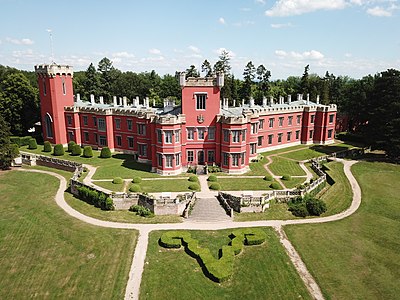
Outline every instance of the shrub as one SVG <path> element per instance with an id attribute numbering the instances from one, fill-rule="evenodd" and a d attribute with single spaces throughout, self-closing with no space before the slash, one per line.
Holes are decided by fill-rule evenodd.
<path id="1" fill-rule="evenodd" d="M 74 141 L 70 141 L 69 143 L 68 141 L 68 147 L 67 152 L 72 152 L 73 147 L 76 143 Z"/>
<path id="2" fill-rule="evenodd" d="M 37 144 L 36 139 L 33 138 L 29 140 L 29 144 L 28 149 L 37 149 Z"/>
<path id="3" fill-rule="evenodd" d="M 293 204 L 289 206 L 289 211 L 291 211 L 293 215 L 299 217 L 304 217 L 302 218 L 309 216 L 308 211 L 304 203 L 296 203 L 298 204 Z"/>
<path id="4" fill-rule="evenodd" d="M 19 148 L 21 145 L 21 138 L 16 136 L 14 137 L 15 136 L 11 136 L 10 139 L 11 144 L 17 144 Z"/>
<path id="5" fill-rule="evenodd" d="M 221 172 L 221 168 L 218 166 L 208 166 L 207 169 L 209 173 L 214 173 Z"/>
<path id="6" fill-rule="evenodd" d="M 149 209 L 144 207 L 140 205 L 132 205 L 129 209 L 129 211 L 136 212 L 137 215 L 144 217 L 153 217 L 154 215 Z"/>
<path id="7" fill-rule="evenodd" d="M 209 188 L 212 190 L 220 190 L 221 188 L 220 184 L 216 182 L 215 182 L 211 184 L 210 184 Z"/>
<path id="8" fill-rule="evenodd" d="M 309 214 L 315 216 L 319 216 L 323 213 L 326 212 L 327 208 L 325 202 L 319 199 L 310 197 L 311 198 L 306 198 L 305 203 L 305 205 Z"/>
<path id="9" fill-rule="evenodd" d="M 57 144 L 54 146 L 54 150 L 53 155 L 57 156 L 61 156 L 64 155 L 64 148 L 62 144 Z"/>
<path id="10" fill-rule="evenodd" d="M 197 176 L 195 175 L 191 175 L 188 180 L 191 182 L 198 182 L 199 180 Z"/>
<path id="11" fill-rule="evenodd" d="M 140 185 L 136 184 L 133 184 L 129 189 L 130 192 L 132 192 L 136 193 L 141 191 L 141 189 Z"/>
<path id="12" fill-rule="evenodd" d="M 50 142 L 49 141 L 45 141 L 44 144 L 44 146 L 43 151 L 46 152 L 50 152 L 52 151 L 52 147 Z"/>
<path id="13" fill-rule="evenodd" d="M 18 157 L 20 153 L 18 144 L 11 144 L 11 154 L 13 158 L 14 158 Z"/>
<path id="14" fill-rule="evenodd" d="M 83 151 L 83 155 L 85 158 L 89 158 L 93 157 L 93 151 L 91 146 L 85 146 Z"/>
<path id="15" fill-rule="evenodd" d="M 200 190 L 200 188 L 199 184 L 195 183 L 191 183 L 193 184 L 190 184 L 188 188 L 191 190 Z"/>
<path id="16" fill-rule="evenodd" d="M 29 145 L 29 141 L 33 138 L 30 136 L 24 136 L 26 137 L 21 137 L 20 140 L 20 146 L 24 146 Z"/>
<path id="17" fill-rule="evenodd" d="M 218 178 L 214 175 L 210 175 L 207 180 L 211 182 L 215 182 L 218 181 Z"/>
<path id="18" fill-rule="evenodd" d="M 283 175 L 281 178 L 282 180 L 289 181 L 291 180 L 291 176 L 286 174 L 287 175 Z"/>
<path id="19" fill-rule="evenodd" d="M 123 183 L 123 179 L 120 177 L 115 177 L 112 182 L 114 184 L 122 184 Z"/>
<path id="20" fill-rule="evenodd" d="M 111 156 L 111 152 L 109 148 L 108 147 L 104 147 L 101 149 L 100 158 L 110 158 Z"/>
<path id="21" fill-rule="evenodd" d="M 114 210 L 113 200 L 105 194 L 102 192 L 97 191 L 85 186 L 82 186 L 77 188 L 79 198 L 86 202 L 102 209 L 103 210 Z"/>
<path id="22" fill-rule="evenodd" d="M 72 147 L 72 150 L 71 155 L 76 156 L 80 156 L 82 154 L 82 150 L 80 145 L 76 144 Z"/>
<path id="23" fill-rule="evenodd" d="M 266 181 L 272 181 L 273 179 L 272 175 L 265 175 L 263 179 Z"/>
<path id="24" fill-rule="evenodd" d="M 273 182 L 268 186 L 272 189 L 280 189 L 281 187 L 280 186 L 277 182 Z"/>
<path id="25" fill-rule="evenodd" d="M 141 177 L 137 176 L 135 176 L 134 178 L 133 176 L 132 183 L 138 183 L 136 184 L 141 183 L 142 179 Z"/>

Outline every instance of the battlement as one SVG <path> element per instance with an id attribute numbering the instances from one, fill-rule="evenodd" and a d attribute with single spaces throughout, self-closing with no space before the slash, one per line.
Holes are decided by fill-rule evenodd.
<path id="1" fill-rule="evenodd" d="M 69 75 L 73 78 L 73 67 L 71 66 L 65 65 L 49 64 L 51 65 L 43 64 L 41 65 L 35 65 L 35 72 L 40 75 L 50 76 L 53 77 L 57 75 Z"/>

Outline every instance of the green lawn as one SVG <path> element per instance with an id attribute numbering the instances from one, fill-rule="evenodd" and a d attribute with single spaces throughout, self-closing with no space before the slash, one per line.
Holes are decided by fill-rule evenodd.
<path id="1" fill-rule="evenodd" d="M 288 211 L 288 207 L 286 203 L 278 203 L 274 200 L 272 200 L 270 204 L 270 208 L 267 208 L 264 213 L 235 213 L 234 218 L 235 221 L 242 222 L 247 221 L 270 220 L 280 220 L 295 219 L 296 217 L 292 215 L 292 213 Z"/>
<path id="2" fill-rule="evenodd" d="M 362 192 L 362 204 L 357 212 L 344 220 L 324 224 L 289 226 L 285 227 L 285 231 L 317 281 L 327 299 L 398 299 L 400 292 L 400 287 L 398 283 L 400 278 L 400 205 L 399 196 L 400 166 L 386 163 L 370 162 L 361 162 L 351 167 L 361 186 Z"/>
<path id="3" fill-rule="evenodd" d="M 276 175 L 281 176 L 286 175 L 297 176 L 306 175 L 297 162 L 290 160 L 284 158 L 279 156 L 276 156 L 272 157 L 273 162 L 269 165 L 269 169 Z"/>
<path id="4" fill-rule="evenodd" d="M 53 198 L 58 187 L 59 181 L 49 175 L 15 171 L 0 173 L 0 242 L 0 299 L 26 299 L 30 298 L 47 299 L 120 299 L 124 297 L 124 293 L 137 236 L 137 232 L 133 230 L 122 230 L 101 228 L 86 224 L 69 216 L 57 206 Z"/>
<path id="5" fill-rule="evenodd" d="M 150 233 L 148 249 L 142 282 L 140 299 L 310 299 L 310 296 L 286 254 L 272 228 L 266 228 L 267 240 L 262 246 L 244 246 L 243 252 L 234 258 L 234 273 L 231 279 L 226 282 L 219 284 L 212 281 L 204 275 L 201 268 L 196 260 L 185 253 L 182 247 L 177 250 L 163 248 L 157 244 L 162 232 L 160 231 Z M 220 247 L 229 243 L 230 230 L 222 230 L 218 231 L 191 231 L 192 237 L 198 240 L 201 247 L 208 247 L 216 258 Z"/>
<path id="6" fill-rule="evenodd" d="M 262 179 L 264 178 L 218 178 L 218 182 L 221 186 L 221 190 L 226 191 L 230 191 L 251 190 L 271 190 L 270 185 L 273 181 L 266 181 Z"/>
<path id="7" fill-rule="evenodd" d="M 118 192 L 123 192 L 124 188 L 124 182 L 120 184 L 115 184 L 111 181 L 93 181 L 92 183 L 100 187 L 107 189 L 111 191 Z"/>
<path id="8" fill-rule="evenodd" d="M 192 182 L 191 182 L 186 179 L 176 179 L 172 180 L 170 179 L 166 179 L 164 180 L 141 180 L 143 181 L 139 184 L 141 187 L 143 192 L 151 193 L 164 192 L 190 192 L 189 188 L 188 188 L 191 183 L 194 183 Z"/>
<path id="9" fill-rule="evenodd" d="M 280 155 L 280 156 L 300 161 L 304 160 L 308 160 L 313 158 L 330 154 L 336 152 L 345 150 L 354 146 L 350 145 L 342 143 L 343 144 L 321 145 L 313 145 L 309 148 L 307 149 L 303 149 L 298 151 L 287 153 Z"/>
<path id="10" fill-rule="evenodd" d="M 306 177 L 292 177 L 291 180 L 285 181 L 287 180 L 282 180 L 282 182 L 286 187 L 287 188 L 294 188 L 299 185 L 304 183 L 306 179 Z"/>

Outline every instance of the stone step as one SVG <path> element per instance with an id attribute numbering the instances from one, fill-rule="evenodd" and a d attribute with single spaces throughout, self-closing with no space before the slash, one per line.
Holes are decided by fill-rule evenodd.
<path id="1" fill-rule="evenodd" d="M 217 198 L 198 198 L 188 219 L 188 220 L 198 222 L 209 222 L 224 221 L 228 221 L 232 219 L 226 214 L 225 210 L 221 207 Z"/>

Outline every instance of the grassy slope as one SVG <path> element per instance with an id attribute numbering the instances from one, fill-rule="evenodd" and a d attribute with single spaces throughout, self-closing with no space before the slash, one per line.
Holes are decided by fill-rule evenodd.
<path id="1" fill-rule="evenodd" d="M 289 226 L 285 228 L 286 232 L 319 284 L 327 299 L 397 299 L 400 292 L 400 287 L 398 283 L 400 278 L 400 239 L 400 207 L 398 182 L 400 181 L 400 166 L 391 164 L 362 162 L 355 165 L 352 169 L 361 186 L 362 192 L 362 203 L 360 209 L 353 215 L 341 221 L 332 223 L 313 225 Z"/>
<path id="2" fill-rule="evenodd" d="M 58 180 L 48 175 L 26 173 L 14 171 L 0 174 L 0 188 L 2 196 L 0 202 L 0 299 L 53 298 L 68 298 L 121 299 L 123 296 L 137 235 L 134 230 L 124 230 L 106 229 L 89 225 L 68 216 L 56 205 L 53 199 L 58 185 Z"/>
<path id="3" fill-rule="evenodd" d="M 271 190 L 270 185 L 273 181 L 266 181 L 262 179 L 264 178 L 236 178 L 232 177 L 234 178 L 218 178 L 218 182 L 221 186 L 221 190 L 230 191 L 236 191 L 257 190 Z"/>
<path id="4" fill-rule="evenodd" d="M 267 242 L 261 246 L 245 246 L 243 251 L 240 255 L 235 257 L 233 277 L 228 281 L 221 284 L 216 283 L 205 277 L 197 261 L 184 252 L 182 248 L 178 250 L 165 249 L 159 246 L 158 242 L 161 232 L 152 232 L 150 236 L 147 256 L 141 289 L 141 299 L 309 299 L 310 297 L 294 268 L 280 244 L 276 235 L 271 228 L 264 229 L 268 235 Z M 213 254 L 217 257 L 218 249 L 230 241 L 228 237 L 230 230 L 223 230 L 219 231 L 192 231 L 192 236 L 198 239 L 202 247 L 209 247 Z"/>
<path id="5" fill-rule="evenodd" d="M 273 162 L 269 165 L 270 170 L 276 175 L 281 176 L 285 175 L 298 176 L 306 175 L 297 162 L 283 158 L 284 157 L 275 156 L 273 157 L 272 158 Z"/>

